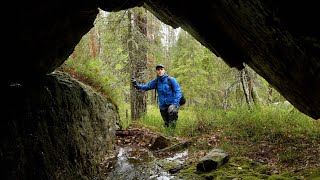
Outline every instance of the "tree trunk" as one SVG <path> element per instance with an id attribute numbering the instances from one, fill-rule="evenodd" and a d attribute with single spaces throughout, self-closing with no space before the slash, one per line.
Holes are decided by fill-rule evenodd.
<path id="1" fill-rule="evenodd" d="M 96 58 L 96 54 L 95 39 L 95 32 L 93 27 L 90 32 L 90 36 L 91 44 L 92 56 L 94 60 Z"/>
<path id="2" fill-rule="evenodd" d="M 147 71 L 147 49 L 146 42 L 144 37 L 147 37 L 147 33 L 146 24 L 147 23 L 145 11 L 134 12 L 132 15 L 131 10 L 128 10 L 128 14 L 129 24 L 128 29 L 129 34 L 128 41 L 129 57 L 131 64 L 131 75 L 137 80 L 138 84 L 146 84 L 148 76 Z M 141 90 L 137 90 L 131 86 L 131 119 L 136 120 L 140 118 L 143 114 L 147 112 L 147 93 Z M 138 31 L 134 31 L 134 30 L 136 26 L 137 30 Z M 132 21 L 132 17 L 135 19 Z"/>
<path id="3" fill-rule="evenodd" d="M 250 98 L 250 92 L 248 84 L 247 75 L 246 71 L 245 70 L 246 69 L 241 70 L 241 80 L 242 86 L 246 101 L 250 109 L 252 106 L 252 104 Z"/>
<path id="4" fill-rule="evenodd" d="M 243 94 L 241 88 L 242 90 L 242 85 L 241 81 L 242 83 L 241 78 L 241 74 L 242 74 L 240 70 L 239 73 L 236 74 L 236 78 L 235 78 L 238 82 L 236 86 L 236 103 L 237 101 L 238 105 L 242 105 L 243 103 Z"/>
<path id="5" fill-rule="evenodd" d="M 267 105 L 271 104 L 272 100 L 272 95 L 273 89 L 271 85 L 269 84 L 268 83 L 268 88 L 267 101 Z"/>

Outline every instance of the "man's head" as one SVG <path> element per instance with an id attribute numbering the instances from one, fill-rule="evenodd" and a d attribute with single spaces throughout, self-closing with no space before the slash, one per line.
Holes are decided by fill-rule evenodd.
<path id="1" fill-rule="evenodd" d="M 165 73 L 165 69 L 163 65 L 162 64 L 158 64 L 157 66 L 156 64 L 156 68 L 157 76 L 163 76 Z"/>

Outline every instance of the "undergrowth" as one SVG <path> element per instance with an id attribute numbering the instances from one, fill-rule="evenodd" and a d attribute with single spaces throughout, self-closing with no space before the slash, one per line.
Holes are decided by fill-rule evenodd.
<path id="1" fill-rule="evenodd" d="M 138 121 L 142 124 L 153 127 L 160 132 L 168 135 L 182 137 L 199 137 L 196 147 L 192 147 L 194 151 L 203 149 L 218 148 L 222 149 L 235 157 L 248 157 L 268 164 L 281 171 L 289 170 L 294 171 L 299 171 L 296 169 L 320 168 L 320 122 L 312 119 L 295 109 L 276 108 L 267 106 L 252 109 L 242 108 L 236 108 L 227 110 L 202 108 L 184 108 L 179 111 L 179 117 L 176 129 L 171 131 L 163 127 L 163 122 L 159 110 L 154 106 Z M 219 142 L 215 147 L 210 146 L 210 142 L 201 137 L 207 136 L 212 138 L 219 133 Z"/>

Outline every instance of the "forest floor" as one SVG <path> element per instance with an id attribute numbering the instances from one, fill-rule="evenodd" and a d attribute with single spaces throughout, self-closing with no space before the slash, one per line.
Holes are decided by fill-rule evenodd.
<path id="1" fill-rule="evenodd" d="M 280 179 L 286 179 L 289 177 L 296 177 L 293 179 L 320 179 L 320 142 L 312 142 L 312 144 L 271 144 L 267 142 L 260 142 L 238 141 L 227 137 L 223 137 L 221 132 L 217 131 L 197 136 L 198 137 L 190 137 L 186 138 L 166 136 L 166 138 L 170 139 L 172 145 L 175 144 L 180 144 L 180 148 L 169 149 L 165 151 L 159 150 L 153 151 L 157 158 L 164 158 L 171 154 L 177 153 L 179 150 L 188 149 L 188 162 L 195 162 L 199 159 L 207 154 L 212 149 L 221 147 L 222 144 L 230 144 L 228 145 L 234 148 L 228 148 L 230 156 L 236 158 L 243 157 L 252 162 L 267 166 L 263 173 L 269 176 L 274 175 L 280 176 Z M 159 137 L 159 135 L 156 131 L 141 125 L 133 125 L 125 130 L 119 130 L 117 133 L 116 145 L 121 146 L 126 146 L 147 148 L 152 150 L 154 139 L 155 137 Z M 264 180 L 265 176 L 257 176 Z M 286 178 L 281 178 L 284 173 Z M 242 169 L 241 167 L 237 167 L 237 169 Z M 234 175 L 227 175 L 231 177 Z M 261 172 L 261 167 L 259 171 Z"/>

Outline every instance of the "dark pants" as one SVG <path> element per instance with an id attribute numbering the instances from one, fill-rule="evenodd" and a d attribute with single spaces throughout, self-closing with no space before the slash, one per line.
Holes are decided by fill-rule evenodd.
<path id="1" fill-rule="evenodd" d="M 162 117 L 164 121 L 165 127 L 169 127 L 170 126 L 174 128 L 176 127 L 176 123 L 178 119 L 178 112 L 174 112 L 168 113 L 168 108 L 164 109 L 160 109 L 160 112 Z"/>

